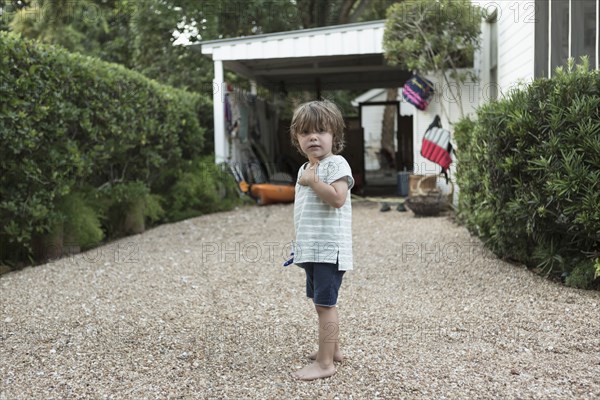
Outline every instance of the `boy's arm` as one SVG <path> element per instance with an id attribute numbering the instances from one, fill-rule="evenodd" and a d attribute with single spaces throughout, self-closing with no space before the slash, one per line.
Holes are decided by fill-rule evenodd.
<path id="1" fill-rule="evenodd" d="M 334 182 L 329 185 L 324 182 L 315 182 L 312 187 L 315 192 L 324 202 L 328 204 L 332 207 L 338 208 L 342 208 L 346 202 L 346 198 L 348 195 L 348 180 L 345 178 L 341 178 Z"/>
<path id="2" fill-rule="evenodd" d="M 300 179 L 299 183 L 302 185 L 309 186 L 316 193 L 319 198 L 332 207 L 341 208 L 344 204 L 348 195 L 348 180 L 345 178 L 341 178 L 329 185 L 326 183 L 319 180 L 316 172 L 316 168 L 312 169 L 307 169 Z"/>

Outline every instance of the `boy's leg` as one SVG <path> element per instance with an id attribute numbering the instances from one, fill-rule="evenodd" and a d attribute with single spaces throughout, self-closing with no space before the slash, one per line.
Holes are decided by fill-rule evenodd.
<path id="1" fill-rule="evenodd" d="M 339 321 L 336 307 L 328 307 L 315 305 L 319 320 L 319 329 L 318 333 L 319 339 L 319 348 L 316 359 L 314 362 L 297 371 L 292 374 L 295 378 L 303 380 L 312 380 L 332 376 L 336 371 L 334 364 L 334 354 L 339 335 Z"/>
<path id="2" fill-rule="evenodd" d="M 337 362 L 342 362 L 344 358 L 339 346 L 339 341 L 337 341 L 335 346 L 334 355 L 334 361 Z M 308 358 L 315 361 L 318 355 L 318 350 L 309 354 Z"/>
<path id="3" fill-rule="evenodd" d="M 343 355 L 340 349 L 339 341 L 339 337 L 338 335 L 338 340 L 335 341 L 335 347 L 334 354 L 333 358 L 335 362 L 342 362 L 343 360 Z M 319 353 L 318 349 L 312 353 L 307 357 L 312 360 L 316 360 Z M 339 325 L 339 312 L 338 314 L 338 327 Z M 337 307 L 336 310 L 337 312 Z"/>
<path id="4" fill-rule="evenodd" d="M 337 309 L 335 306 L 344 273 L 343 271 L 338 271 L 336 264 L 319 263 L 315 265 L 313 271 L 314 295 L 313 299 L 319 319 L 319 350 L 315 356 L 316 360 L 311 364 L 294 373 L 293 376 L 299 379 L 308 380 L 327 377 L 333 375 L 336 371 L 333 365 L 334 357 L 336 354 L 336 346 L 339 354 L 339 346 L 338 342 L 339 334 L 339 321 Z"/>
<path id="5" fill-rule="evenodd" d="M 300 266 L 306 271 L 306 295 L 314 301 L 314 267 L 313 263 L 305 263 Z M 336 341 L 336 345 L 334 355 L 334 361 L 340 362 L 344 359 L 339 348 L 339 341 Z M 318 352 L 319 351 L 315 351 L 308 356 L 309 359 L 316 360 Z"/>
<path id="6" fill-rule="evenodd" d="M 316 362 L 325 367 L 333 365 L 335 349 L 339 339 L 339 318 L 337 309 L 335 306 L 331 307 L 315 306 L 319 317 L 319 348 Z"/>

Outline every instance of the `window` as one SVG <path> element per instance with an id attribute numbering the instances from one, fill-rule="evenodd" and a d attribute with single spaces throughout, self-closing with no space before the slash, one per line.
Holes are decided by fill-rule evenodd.
<path id="1" fill-rule="evenodd" d="M 566 65 L 569 57 L 569 31 L 570 27 L 569 16 L 569 0 L 552 0 L 550 4 L 551 10 L 550 16 L 551 20 L 551 46 L 550 50 L 551 56 L 551 71 L 553 72 L 556 67 Z"/>
<path id="2" fill-rule="evenodd" d="M 589 59 L 591 68 L 595 68 L 600 54 L 600 46 L 598 42 L 598 4 L 600 0 L 536 0 L 535 7 L 536 16 L 535 29 L 535 77 L 547 77 L 551 75 L 556 67 L 566 65 L 569 57 L 574 58 L 578 63 L 582 55 L 587 55 Z"/>
<path id="3" fill-rule="evenodd" d="M 596 42 L 597 15 L 596 5 L 596 1 L 592 0 L 580 0 L 571 2 L 572 16 L 571 22 L 572 26 L 572 45 L 571 54 L 578 63 L 582 55 L 588 55 L 591 67 L 595 69 L 596 61 L 596 53 L 597 49 Z"/>
<path id="4" fill-rule="evenodd" d="M 536 78 L 541 77 L 548 77 L 548 65 L 549 43 L 549 4 L 548 0 L 536 0 L 535 5 L 535 67 L 534 75 Z"/>
<path id="5" fill-rule="evenodd" d="M 489 62 L 490 66 L 490 80 L 489 85 L 490 89 L 489 93 L 490 101 L 495 101 L 498 97 L 498 47 L 497 14 L 495 11 L 489 19 L 487 20 L 490 25 L 490 58 Z"/>

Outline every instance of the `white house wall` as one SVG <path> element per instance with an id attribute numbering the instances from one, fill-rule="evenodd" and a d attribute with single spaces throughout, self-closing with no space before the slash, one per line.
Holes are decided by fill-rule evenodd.
<path id="1" fill-rule="evenodd" d="M 498 96 L 500 97 L 521 82 L 528 83 L 532 81 L 534 76 L 534 2 L 503 0 L 494 1 L 482 0 L 471 1 L 489 10 L 497 9 L 497 35 L 498 55 L 497 62 L 498 74 L 497 78 Z M 442 116 L 441 102 L 443 102 L 447 113 L 447 118 L 442 118 L 443 127 L 453 132 L 452 124 L 460 119 L 459 105 L 453 101 L 447 86 L 439 82 L 432 76 L 426 76 L 435 84 L 436 94 L 426 111 L 414 110 L 414 173 L 426 175 L 437 174 L 442 169 L 436 164 L 423 158 L 420 153 L 424 134 L 436 115 Z M 483 21 L 481 49 L 475 54 L 474 71 L 480 80 L 466 83 L 461 92 L 464 115 L 473 114 L 478 107 L 490 100 L 490 24 Z M 450 176 L 455 177 L 456 162 L 455 157 L 450 169 Z M 456 205 L 459 188 L 454 185 L 454 201 Z M 443 186 L 443 181 L 438 183 Z"/>
<path id="2" fill-rule="evenodd" d="M 519 82 L 529 82 L 533 80 L 534 70 L 534 2 L 529 2 L 514 0 L 472 0 L 472 2 L 490 11 L 497 9 L 498 79 L 498 96 L 506 93 Z M 434 174 L 440 171 L 440 166 L 425 159 L 420 155 L 422 140 L 426 130 L 436 115 L 442 116 L 440 101 L 444 103 L 448 117 L 442 121 L 444 128 L 452 130 L 452 124 L 460 119 L 460 113 L 458 104 L 454 103 L 446 84 L 438 82 L 433 76 L 427 76 L 435 85 L 436 93 L 427 110 L 421 111 L 414 109 L 414 173 L 419 174 Z M 489 72 L 490 64 L 490 25 L 486 22 L 482 22 L 482 35 L 481 50 L 475 53 L 474 70 L 479 79 L 478 81 L 467 81 L 461 92 L 463 107 L 465 115 L 471 114 L 482 104 L 490 101 L 490 76 Z M 455 166 L 453 162 L 451 169 L 452 174 Z M 403 102 L 402 107 L 408 106 Z"/>
<path id="3" fill-rule="evenodd" d="M 457 122 L 461 117 L 458 103 L 453 100 L 446 84 L 441 84 L 432 76 L 426 76 L 426 78 L 433 82 L 436 92 L 426 111 L 421 111 L 414 108 L 413 131 L 413 140 L 414 158 L 413 173 L 419 175 L 435 175 L 441 173 L 441 167 L 421 156 L 422 143 L 425 132 L 434 119 L 437 114 L 441 117 L 443 128 L 453 131 L 452 123 Z M 468 82 L 462 89 L 461 94 L 464 113 L 466 115 L 472 114 L 479 105 L 481 101 L 481 97 L 478 85 L 472 82 Z M 449 173 L 452 183 L 456 181 L 456 158 L 452 155 L 453 161 L 450 167 Z M 438 180 L 438 186 L 445 191 L 449 190 L 442 176 Z M 457 205 L 458 194 L 459 190 L 458 186 L 454 183 L 454 196 L 453 203 Z M 442 113 L 441 101 L 444 103 L 446 116 Z M 456 86 L 453 80 L 449 79 L 456 94 Z M 475 59 L 477 64 L 479 59 Z"/>
<path id="4" fill-rule="evenodd" d="M 498 97 L 508 93 L 510 89 L 521 83 L 529 83 L 534 79 L 535 33 L 535 1 L 503 0 L 490 1 L 486 0 L 472 0 L 473 4 L 477 4 L 490 12 L 495 9 L 497 10 L 497 39 Z M 475 64 L 479 71 L 481 80 L 480 82 L 481 90 L 484 94 L 481 99 L 483 103 L 489 101 L 490 35 L 490 23 L 482 22 L 482 47 L 479 53 L 481 62 Z"/>
<path id="5" fill-rule="evenodd" d="M 535 41 L 534 2 L 512 1 L 499 1 L 500 7 L 498 11 L 498 74 L 499 94 L 508 92 L 516 83 L 523 82 L 530 83 L 534 76 L 534 47 Z"/>
<path id="6" fill-rule="evenodd" d="M 473 3 L 485 8 L 489 11 L 497 8 L 498 79 L 498 96 L 506 93 L 519 82 L 532 82 L 534 74 L 534 2 L 513 0 L 472 0 Z M 439 173 L 440 167 L 422 157 L 420 153 L 424 133 L 436 115 L 442 115 L 440 102 L 444 102 L 448 118 L 442 120 L 444 128 L 452 130 L 452 124 L 460 119 L 460 113 L 458 104 L 454 103 L 447 86 L 439 82 L 432 76 L 427 76 L 435 85 L 436 93 L 427 110 L 421 111 L 414 109 L 414 173 L 427 175 Z M 475 54 L 474 71 L 479 77 L 479 82 L 467 82 L 462 88 L 462 102 L 465 115 L 472 114 L 480 105 L 489 101 L 489 59 L 490 49 L 489 26 L 488 22 L 483 22 L 481 49 Z M 451 167 L 451 174 L 454 174 L 455 162 Z"/>
<path id="7" fill-rule="evenodd" d="M 438 83 L 433 76 L 426 76 L 426 78 L 433 82 L 436 92 L 426 111 L 415 110 L 414 117 L 414 131 L 413 135 L 414 151 L 414 173 L 426 175 L 440 173 L 440 167 L 436 164 L 422 157 L 420 153 L 422 142 L 425 132 L 434 119 L 437 114 L 441 117 L 443 127 L 452 131 L 452 123 L 457 122 L 461 116 L 458 104 L 453 101 L 449 91 L 447 85 Z M 475 85 L 471 84 L 461 88 L 462 102 L 465 115 L 472 113 L 478 106 L 480 102 L 480 96 Z M 447 116 L 443 116 L 441 104 L 443 100 Z M 453 85 L 453 89 L 456 93 L 456 85 Z"/>

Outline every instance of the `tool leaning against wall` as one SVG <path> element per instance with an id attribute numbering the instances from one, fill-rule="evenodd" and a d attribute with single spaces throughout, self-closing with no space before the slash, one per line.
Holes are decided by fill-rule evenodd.
<path id="1" fill-rule="evenodd" d="M 226 125 L 226 132 L 229 143 L 229 154 L 226 162 L 229 171 L 234 177 L 238 185 L 240 194 L 250 196 L 260 205 L 293 202 L 294 198 L 294 181 L 291 175 L 285 173 L 273 162 L 276 145 L 277 112 L 265 101 L 252 94 L 241 94 L 231 90 L 224 96 Z"/>

